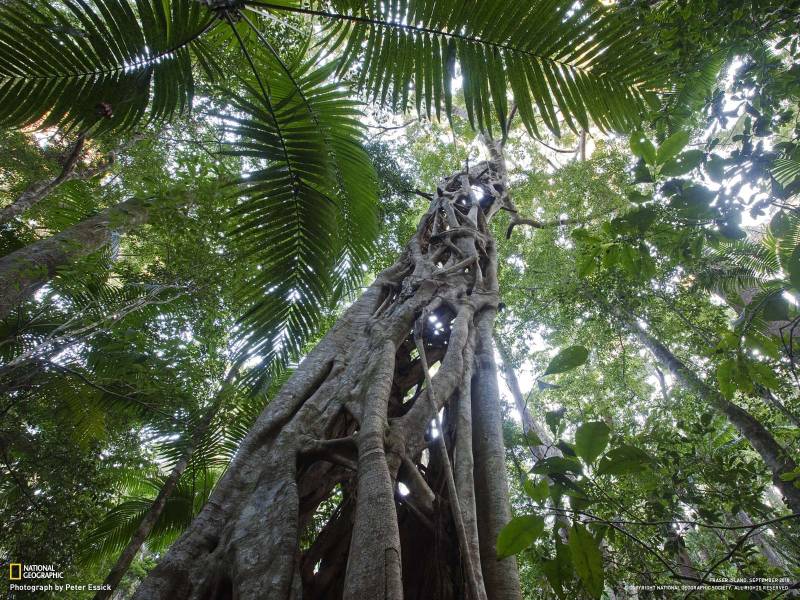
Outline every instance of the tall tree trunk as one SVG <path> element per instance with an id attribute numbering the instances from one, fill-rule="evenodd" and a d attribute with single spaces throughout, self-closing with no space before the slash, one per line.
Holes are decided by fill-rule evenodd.
<path id="1" fill-rule="evenodd" d="M 486 224 L 507 200 L 505 168 L 495 159 L 444 179 L 402 256 L 365 291 L 308 356 L 258 419 L 201 513 L 137 590 L 136 599 L 329 599 L 451 599 L 485 595 L 490 600 L 521 599 L 515 558 L 498 561 L 494 553 L 497 532 L 508 521 L 509 511 L 496 372 L 491 347 L 491 331 L 498 303 L 495 244 Z M 319 505 L 337 490 L 341 499 L 333 513 L 319 514 Z M 436 435 L 444 436 L 444 452 L 436 451 L 432 422 L 441 413 Z M 313 528 L 313 515 L 328 519 L 319 532 Z M 460 510 L 462 534 L 457 536 L 453 510 Z M 479 576 L 468 577 L 469 564 L 480 570 Z M 484 583 L 484 590 L 474 590 L 475 581 Z M 448 485 L 447 471 L 452 470 L 453 485 Z M 311 541 L 302 551 L 299 539 Z"/>
<path id="2" fill-rule="evenodd" d="M 502 341 L 499 335 L 495 335 L 495 343 L 501 358 L 501 367 L 507 384 L 514 400 L 515 407 L 520 414 L 522 424 L 523 434 L 534 433 L 542 445 L 528 445 L 534 465 L 540 461 L 550 457 L 563 457 L 562 451 L 554 445 L 555 441 L 546 427 L 541 423 L 535 420 L 531 414 L 525 398 L 522 393 L 511 359 L 511 353 Z M 564 512 L 559 511 L 555 518 L 560 523 L 559 534 L 566 544 L 569 529 L 572 524 L 571 518 Z M 570 480 L 574 480 L 574 475 L 566 472 L 565 477 Z M 555 483 L 550 477 L 545 477 L 551 486 Z M 605 539 L 601 545 L 605 554 L 606 548 Z M 554 508 L 561 508 L 560 504 L 554 503 Z"/>
<path id="3" fill-rule="evenodd" d="M 784 482 L 779 475 L 794 471 L 797 465 L 763 425 L 747 411 L 729 401 L 720 393 L 700 379 L 694 372 L 670 352 L 668 348 L 656 339 L 642 327 L 633 315 L 621 309 L 615 309 L 614 312 L 641 344 L 650 350 L 655 357 L 675 378 L 681 385 L 696 394 L 725 416 L 762 458 L 772 473 L 774 484 L 782 493 L 790 509 L 796 514 L 800 514 L 800 488 L 795 487 L 792 482 Z"/>
<path id="4" fill-rule="evenodd" d="M 0 258 L 0 319 L 4 318 L 20 304 L 32 296 L 35 292 L 56 275 L 59 270 L 98 250 L 111 242 L 114 234 L 124 233 L 147 221 L 150 214 L 151 200 L 132 198 L 105 210 L 53 236 L 38 241 Z"/>

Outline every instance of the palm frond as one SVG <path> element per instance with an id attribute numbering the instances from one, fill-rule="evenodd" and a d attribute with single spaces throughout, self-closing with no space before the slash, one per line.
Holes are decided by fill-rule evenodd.
<path id="1" fill-rule="evenodd" d="M 259 63 L 258 72 L 268 70 L 267 85 L 259 79 L 259 87 L 246 82 L 249 93 L 233 98 L 234 111 L 245 116 L 224 118 L 238 138 L 238 148 L 230 152 L 244 158 L 250 170 L 240 183 L 242 201 L 234 212 L 233 242 L 240 255 L 258 265 L 243 288 L 243 301 L 250 307 L 242 320 L 243 349 L 239 360 L 258 357 L 265 366 L 276 360 L 284 366 L 290 357 L 297 356 L 305 341 L 314 333 L 323 311 L 342 289 L 350 286 L 361 277 L 377 231 L 377 185 L 373 167 L 360 144 L 363 134 L 359 107 L 344 91 L 328 81 L 335 64 L 320 66 L 310 61 L 285 70 L 267 59 Z"/>
<path id="2" fill-rule="evenodd" d="M 800 176 L 800 161 L 787 158 L 776 158 L 773 164 L 772 174 L 781 186 L 786 187 L 795 182 Z"/>
<path id="3" fill-rule="evenodd" d="M 150 478 L 147 482 L 153 493 L 152 495 L 127 497 L 109 511 L 98 525 L 87 537 L 81 559 L 84 564 L 95 564 L 104 559 L 113 558 L 129 543 L 140 523 L 150 508 L 164 480 L 160 478 Z M 146 541 L 147 548 L 153 552 L 159 552 L 167 548 L 186 528 L 205 503 L 221 471 L 187 471 L 182 478 L 172 495 L 167 499 L 163 510 Z"/>
<path id="4" fill-rule="evenodd" d="M 619 15 L 593 2 L 577 5 L 570 0 L 548 0 L 511 4 L 501 0 L 458 2 L 454 0 L 417 0 L 363 3 L 350 0 L 336 0 L 331 11 L 309 9 L 281 4 L 255 1 L 246 3 L 277 11 L 304 12 L 325 21 L 327 46 L 342 50 L 342 70 L 355 69 L 358 83 L 371 99 L 405 110 L 413 88 L 417 109 L 429 116 L 451 111 L 454 78 L 460 74 L 468 114 L 473 126 L 490 131 L 494 115 L 504 128 L 508 112 L 507 87 L 511 88 L 522 119 L 531 133 L 538 135 L 538 119 L 558 136 L 562 117 L 571 130 L 588 129 L 591 120 L 602 129 L 626 130 L 636 125 L 647 94 L 659 85 L 659 71 L 654 52 L 639 31 Z"/>
<path id="5" fill-rule="evenodd" d="M 0 35 L 0 126 L 40 125 L 45 127 L 57 124 L 84 130 L 96 124 L 98 130 L 132 128 L 145 118 L 164 120 L 190 108 L 193 91 L 192 57 L 201 58 L 204 65 L 213 62 L 204 46 L 191 44 L 215 23 L 213 13 L 200 3 L 192 0 L 65 0 L 59 3 L 45 3 L 26 0 L 0 4 L 0 21 L 4 22 Z"/>

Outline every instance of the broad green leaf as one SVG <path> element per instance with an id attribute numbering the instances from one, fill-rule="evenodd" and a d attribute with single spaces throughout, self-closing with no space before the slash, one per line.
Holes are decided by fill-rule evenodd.
<path id="1" fill-rule="evenodd" d="M 523 437 L 524 443 L 530 446 L 539 446 L 543 445 L 543 443 L 539 436 L 533 431 L 528 431 Z"/>
<path id="2" fill-rule="evenodd" d="M 628 194 L 628 199 L 633 203 L 640 204 L 652 200 L 652 194 L 645 194 L 635 190 Z"/>
<path id="3" fill-rule="evenodd" d="M 800 479 L 800 471 L 796 470 L 792 472 L 783 473 L 779 476 L 782 481 L 787 482 L 796 481 L 794 480 Z"/>
<path id="4" fill-rule="evenodd" d="M 561 543 L 557 538 L 555 542 L 556 550 L 556 556 L 552 559 L 542 562 L 542 567 L 549 584 L 559 598 L 565 600 L 564 584 L 568 582 L 572 576 L 573 567 L 570 555 L 569 547 Z"/>
<path id="5" fill-rule="evenodd" d="M 498 537 L 496 547 L 498 560 L 511 556 L 520 552 L 526 548 L 538 537 L 544 532 L 544 519 L 536 515 L 524 515 L 513 518 L 501 531 Z"/>
<path id="6" fill-rule="evenodd" d="M 768 321 L 784 321 L 789 319 L 789 304 L 786 299 L 779 295 L 774 295 L 765 301 L 762 308 L 764 319 Z"/>
<path id="7" fill-rule="evenodd" d="M 577 457 L 577 454 L 574 448 L 574 446 L 563 440 L 559 440 L 555 445 L 558 449 L 560 449 L 565 456 L 573 457 Z"/>
<path id="8" fill-rule="evenodd" d="M 534 483 L 531 479 L 526 479 L 523 486 L 526 493 L 533 500 L 540 503 L 544 501 L 549 496 L 549 486 L 546 480 L 543 477 L 538 483 Z"/>
<path id="9" fill-rule="evenodd" d="M 685 147 L 689 140 L 689 134 L 684 131 L 678 131 L 666 139 L 659 147 L 657 153 L 657 163 L 662 164 L 674 157 Z"/>
<path id="10" fill-rule="evenodd" d="M 577 454 L 588 464 L 593 463 L 596 458 L 603 452 L 607 445 L 610 437 L 610 429 L 604 422 L 587 422 L 578 427 L 575 436 L 575 446 Z"/>
<path id="11" fill-rule="evenodd" d="M 554 436 L 558 436 L 559 425 L 565 413 L 565 408 L 561 408 L 556 410 L 551 411 L 547 411 L 545 415 L 545 419 L 548 426 Z"/>
<path id="12" fill-rule="evenodd" d="M 560 474 L 570 472 L 575 474 L 579 474 L 583 471 L 580 463 L 577 459 L 570 457 L 564 457 L 552 456 L 538 461 L 531 471 L 532 473 L 537 474 L 549 475 L 554 474 Z"/>
<path id="13" fill-rule="evenodd" d="M 701 150 L 691 150 L 681 154 L 674 158 L 668 160 L 663 166 L 661 170 L 662 175 L 674 177 L 683 175 L 688 173 L 701 164 L 704 154 Z"/>
<path id="14" fill-rule="evenodd" d="M 727 222 L 719 226 L 719 232 L 726 238 L 733 240 L 742 240 L 746 238 L 747 234 L 738 224 L 734 223 Z"/>
<path id="15" fill-rule="evenodd" d="M 557 354 L 550 362 L 543 375 L 543 376 L 565 372 L 573 369 L 585 363 L 588 357 L 589 351 L 583 346 L 575 345 L 564 349 Z"/>
<path id="16" fill-rule="evenodd" d="M 642 131 L 635 131 L 630 138 L 630 147 L 634 155 L 644 160 L 647 164 L 654 165 L 656 162 L 656 150 L 651 141 L 647 139 Z"/>
<path id="17" fill-rule="evenodd" d="M 609 451 L 602 459 L 597 470 L 598 475 L 618 475 L 637 472 L 649 467 L 652 460 L 649 455 L 642 450 L 630 445 L 624 444 Z"/>
<path id="18" fill-rule="evenodd" d="M 718 183 L 722 182 L 724 178 L 725 163 L 725 159 L 713 153 L 705 164 L 705 168 L 711 179 Z"/>
<path id="19" fill-rule="evenodd" d="M 604 576 L 601 552 L 597 541 L 591 534 L 586 527 L 579 523 L 574 523 L 569 532 L 569 544 L 570 554 L 575 570 L 590 596 L 600 599 L 603 589 Z"/>
<path id="20" fill-rule="evenodd" d="M 634 183 L 650 183 L 654 181 L 652 174 L 646 165 L 644 160 L 640 159 L 635 166 L 633 171 L 634 179 Z"/>

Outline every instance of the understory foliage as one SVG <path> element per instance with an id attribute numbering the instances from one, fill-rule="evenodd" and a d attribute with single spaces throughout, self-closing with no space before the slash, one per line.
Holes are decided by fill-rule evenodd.
<path id="1" fill-rule="evenodd" d="M 402 556 L 405 596 L 435 583 L 438 597 L 496 597 L 485 567 L 470 563 L 447 474 L 452 462 L 459 491 L 458 400 L 478 385 L 464 365 L 448 373 L 456 312 L 482 332 L 471 311 L 498 310 L 492 334 L 463 343 L 497 358 L 511 519 L 490 542 L 493 562 L 517 558 L 521 598 L 772 598 L 796 592 L 737 589 L 736 581 L 765 577 L 789 586 L 800 580 L 800 144 L 800 8 L 795 1 L 464 1 L 11 0 L 0 7 L 0 563 L 56 564 L 70 582 L 103 582 L 152 514 L 154 518 L 115 583 L 117 598 L 130 598 L 209 505 L 209 497 L 235 475 L 254 436 L 283 439 L 262 423 L 304 378 L 304 359 L 344 329 L 361 332 L 338 358 L 371 378 L 381 335 L 394 342 L 384 431 L 400 544 L 428 561 Z M 362 414 L 323 419 L 329 406 L 314 395 L 300 424 L 287 418 L 282 427 L 301 436 L 268 455 L 280 467 L 292 464 L 301 491 L 296 550 L 307 597 L 342 597 L 361 474 L 353 469 Z M 305 438 L 313 433 L 324 442 L 349 442 L 326 471 Z M 435 408 L 415 430 L 402 419 L 430 399 Z M 346 320 L 381 295 L 362 330 Z M 432 295 L 418 280 L 459 279 Z M 682 591 L 636 591 L 635 586 L 687 585 Z M 330 367 L 322 382 L 345 381 L 349 378 Z"/>

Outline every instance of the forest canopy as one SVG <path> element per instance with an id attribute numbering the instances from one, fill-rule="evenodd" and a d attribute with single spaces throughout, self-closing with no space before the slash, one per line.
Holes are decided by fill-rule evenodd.
<path id="1" fill-rule="evenodd" d="M 259 598 L 497 600 L 687 598 L 794 598 L 800 586 L 800 2 L 766 0 L 463 0 L 273 0 L 11 0 L 0 2 L 0 562 L 9 598 L 45 597 L 226 600 Z M 49 565 L 63 578 L 35 579 L 24 566 Z"/>

